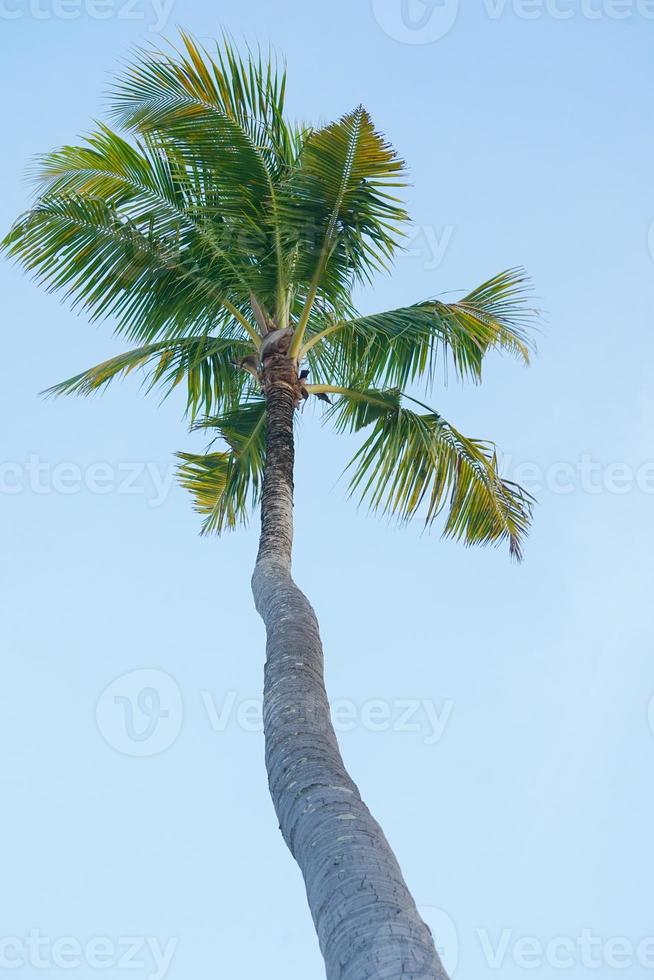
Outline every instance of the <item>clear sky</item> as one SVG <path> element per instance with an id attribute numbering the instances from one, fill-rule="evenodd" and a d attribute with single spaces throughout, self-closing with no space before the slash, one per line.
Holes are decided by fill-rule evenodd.
<path id="1" fill-rule="evenodd" d="M 507 266 L 526 265 L 546 315 L 532 368 L 494 358 L 482 387 L 440 387 L 430 401 L 466 433 L 498 441 L 509 473 L 529 480 L 540 502 L 522 566 L 512 565 L 505 551 L 467 550 L 413 526 L 400 531 L 356 509 L 337 479 L 352 447 L 320 428 L 318 411 L 306 410 L 298 431 L 296 576 L 318 609 L 345 760 L 393 845 L 455 977 L 569 976 L 642 980 L 654 971 L 653 877 L 654 735 L 651 574 L 654 491 L 654 260 L 654 128 L 651 121 L 654 6 L 645 0 L 468 0 L 305 3 L 298 0 L 173 0 L 172 9 L 143 0 L 0 0 L 0 78 L 4 95 L 1 216 L 3 229 L 29 201 L 25 170 L 34 154 L 73 139 L 102 115 L 108 76 L 132 45 L 184 27 L 207 40 L 226 28 L 236 36 L 274 45 L 288 59 L 290 112 L 327 122 L 362 101 L 410 164 L 409 206 L 417 226 L 409 253 L 359 301 L 366 312 L 472 287 Z M 3 261 L 0 268 L 3 319 L 1 484 L 3 681 L 0 685 L 3 861 L 0 906 L 0 975 L 106 977 L 189 978 L 313 980 L 322 970 L 298 872 L 281 840 L 266 789 L 258 711 L 265 640 L 248 591 L 257 527 L 219 540 L 202 539 L 189 499 L 171 481 L 173 452 L 204 445 L 181 420 L 182 399 L 144 399 L 134 377 L 96 400 L 43 401 L 38 391 L 122 349 L 108 325 L 92 327 Z"/>

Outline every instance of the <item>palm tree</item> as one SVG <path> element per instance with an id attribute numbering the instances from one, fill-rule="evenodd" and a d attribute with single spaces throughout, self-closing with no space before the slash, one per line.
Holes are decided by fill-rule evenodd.
<path id="1" fill-rule="evenodd" d="M 260 545 L 252 582 L 254 601 L 267 629 L 264 707 L 266 760 L 270 789 L 284 838 L 301 869 L 329 980 L 369 978 L 445 978 L 432 936 L 417 911 L 393 852 L 344 767 L 332 725 L 323 679 L 323 651 L 314 610 L 291 577 L 295 410 L 309 398 L 325 401 L 324 418 L 342 432 L 363 432 L 365 439 L 350 464 L 352 489 L 375 509 L 404 521 L 420 516 L 429 526 L 441 513 L 443 534 L 469 544 L 506 544 L 517 558 L 531 515 L 530 495 L 501 477 L 493 444 L 465 436 L 417 396 L 432 388 L 439 359 L 461 378 L 479 382 L 486 353 L 497 348 L 529 360 L 527 282 L 520 269 L 502 272 L 455 303 L 432 299 L 374 315 L 357 314 L 351 291 L 388 265 L 400 242 L 407 216 L 396 194 L 403 185 L 404 165 L 361 106 L 322 128 L 292 125 L 284 115 L 285 74 L 272 59 L 237 54 L 225 39 L 212 56 L 184 34 L 180 51 L 141 50 L 111 92 L 113 120 L 126 136 L 103 124 L 79 146 L 64 146 L 38 160 L 39 197 L 8 234 L 3 247 L 52 290 L 60 290 L 96 318 L 106 318 L 137 347 L 55 387 L 55 393 L 90 393 L 140 367 L 150 386 L 169 390 L 185 382 L 190 420 L 223 440 L 225 448 L 202 455 L 180 454 L 180 481 L 193 492 L 206 532 L 220 532 L 244 522 L 257 504 L 262 512 Z"/>

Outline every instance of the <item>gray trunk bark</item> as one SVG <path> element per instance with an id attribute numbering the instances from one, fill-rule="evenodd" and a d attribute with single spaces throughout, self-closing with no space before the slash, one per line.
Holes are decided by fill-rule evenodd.
<path id="1" fill-rule="evenodd" d="M 267 456 L 262 496 L 262 523 L 260 547 L 252 582 L 255 603 L 267 629 L 264 705 L 266 763 L 271 794 L 284 838 L 304 877 L 308 900 L 325 963 L 327 980 L 398 980 L 447 980 L 430 932 L 419 915 L 395 857 L 381 829 L 361 799 L 359 791 L 345 769 L 331 722 L 323 675 L 323 654 L 317 620 L 311 605 L 291 577 L 294 442 L 293 437 L 294 395 L 290 384 L 273 382 L 268 388 Z"/>

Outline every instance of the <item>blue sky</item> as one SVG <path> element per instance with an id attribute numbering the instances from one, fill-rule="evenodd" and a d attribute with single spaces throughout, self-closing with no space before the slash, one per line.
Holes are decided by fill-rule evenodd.
<path id="1" fill-rule="evenodd" d="M 33 154 L 75 138 L 101 116 L 109 76 L 133 44 L 175 34 L 178 23 L 206 40 L 222 30 L 275 47 L 288 58 L 290 111 L 299 118 L 329 120 L 362 101 L 409 163 L 415 235 L 393 273 L 359 299 L 369 311 L 471 287 L 510 265 L 526 265 L 546 316 L 532 367 L 494 358 L 480 388 L 438 387 L 430 401 L 466 433 L 498 441 L 508 473 L 530 480 L 539 502 L 523 565 L 514 566 L 503 551 L 469 551 L 413 526 L 400 531 L 356 508 L 338 478 L 353 446 L 320 428 L 318 411 L 306 410 L 298 429 L 296 576 L 318 609 L 345 760 L 390 839 L 455 977 L 588 976 L 642 980 L 654 970 L 651 909 L 654 736 L 651 581 L 653 466 L 654 132 L 650 122 L 654 8 L 644 0 L 472 0 L 300 3 L 110 0 L 2 0 L 0 70 L 6 119 L 0 209 L 5 229 L 29 199 L 25 171 Z M 257 526 L 221 540 L 200 539 L 191 503 L 171 479 L 173 452 L 203 444 L 185 431 L 181 399 L 144 399 L 134 378 L 94 400 L 44 401 L 38 391 L 122 349 L 108 326 L 92 326 L 4 262 L 0 266 L 4 316 L 1 467 L 3 683 L 0 687 L 4 852 L 0 914 L 0 967 L 17 977 L 66 976 L 143 977 L 259 977 L 306 980 L 322 973 L 299 874 L 284 847 L 267 794 L 258 716 L 264 637 L 248 593 Z"/>

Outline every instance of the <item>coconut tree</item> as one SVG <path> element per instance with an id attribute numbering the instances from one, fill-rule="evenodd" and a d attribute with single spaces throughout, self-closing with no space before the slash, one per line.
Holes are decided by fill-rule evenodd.
<path id="1" fill-rule="evenodd" d="M 206 454 L 180 453 L 180 475 L 204 517 L 203 532 L 221 532 L 245 522 L 257 506 L 262 514 L 260 544 L 252 581 L 255 604 L 267 629 L 264 705 L 266 762 L 269 784 L 283 836 L 302 872 L 329 980 L 446 977 L 429 930 L 420 917 L 391 848 L 345 769 L 332 725 L 323 679 L 323 652 L 315 612 L 292 578 L 294 419 L 307 399 L 319 399 L 323 419 L 342 433 L 361 433 L 361 444 L 350 464 L 350 489 L 377 511 L 438 524 L 443 534 L 469 545 L 506 545 L 517 559 L 531 516 L 530 496 L 500 475 L 494 444 L 465 436 L 425 401 L 445 365 L 460 379 L 479 382 L 486 353 L 497 348 L 528 361 L 530 311 L 521 270 L 504 271 L 454 303 L 432 298 L 404 307 L 365 316 L 356 311 L 352 292 L 388 266 L 401 241 L 407 216 L 398 196 L 405 166 L 360 105 L 322 128 L 294 125 L 284 115 L 285 74 L 270 57 L 238 53 L 223 39 L 212 55 L 184 34 L 179 50 L 140 50 L 111 89 L 112 128 L 102 124 L 79 145 L 62 147 L 38 159 L 38 197 L 5 238 L 4 248 L 50 289 L 61 291 L 94 318 L 107 318 L 135 347 L 54 387 L 55 393 L 91 393 L 138 368 L 152 389 L 185 385 L 191 423 L 208 430 L 213 440 Z"/>

